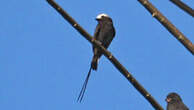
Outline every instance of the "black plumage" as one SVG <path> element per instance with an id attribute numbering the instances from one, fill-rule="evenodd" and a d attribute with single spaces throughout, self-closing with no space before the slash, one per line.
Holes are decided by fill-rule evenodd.
<path id="1" fill-rule="evenodd" d="M 167 110 L 190 110 L 188 108 L 183 102 L 180 96 L 176 93 L 172 93 L 168 94 L 166 99 L 167 105 Z"/>
<path id="2" fill-rule="evenodd" d="M 113 39 L 115 35 L 115 30 L 113 25 L 112 20 L 110 17 L 106 16 L 101 16 L 101 18 L 98 18 L 97 16 L 96 20 L 98 21 L 98 25 L 97 26 L 94 34 L 94 38 L 100 42 L 102 46 L 106 47 L 104 48 L 108 48 L 108 47 Z M 101 56 L 102 54 L 97 47 L 93 46 L 93 53 L 94 53 L 91 65 L 93 70 L 97 70 L 98 60 Z"/>
<path id="3" fill-rule="evenodd" d="M 94 39 L 100 42 L 103 47 L 104 45 L 104 48 L 108 48 L 113 39 L 115 35 L 115 31 L 112 20 L 107 14 L 99 14 L 96 18 L 97 22 L 98 20 L 98 25 L 96 27 L 94 35 Z M 95 70 L 96 72 L 98 65 L 98 61 L 99 59 L 102 55 L 102 53 L 97 47 L 93 46 L 93 55 L 94 53 L 92 60 L 90 68 L 88 74 L 84 83 L 82 87 L 82 89 L 79 95 L 78 100 L 78 101 L 82 102 L 81 101 L 84 95 L 86 88 L 91 72 L 91 70 Z"/>

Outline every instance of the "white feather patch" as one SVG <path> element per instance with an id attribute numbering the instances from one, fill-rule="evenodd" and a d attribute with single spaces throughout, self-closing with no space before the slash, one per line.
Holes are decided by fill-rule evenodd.
<path id="1" fill-rule="evenodd" d="M 109 17 L 107 14 L 103 13 L 101 14 L 99 14 L 96 18 L 96 19 L 100 19 L 104 16 L 105 17 Z"/>

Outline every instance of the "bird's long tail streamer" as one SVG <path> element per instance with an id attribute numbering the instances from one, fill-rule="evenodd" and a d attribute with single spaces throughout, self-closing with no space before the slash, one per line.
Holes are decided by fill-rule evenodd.
<path id="1" fill-rule="evenodd" d="M 83 98 L 87 85 L 89 78 L 91 73 L 92 67 L 90 67 L 88 74 L 85 80 L 81 90 L 78 98 L 77 101 L 81 102 Z"/>

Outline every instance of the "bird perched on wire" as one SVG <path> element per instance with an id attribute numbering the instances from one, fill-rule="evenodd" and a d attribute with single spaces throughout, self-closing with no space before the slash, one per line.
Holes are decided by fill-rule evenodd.
<path id="1" fill-rule="evenodd" d="M 96 27 L 94 35 L 94 39 L 100 42 L 100 43 L 104 48 L 108 48 L 115 35 L 115 31 L 112 20 L 108 15 L 103 13 L 104 14 L 99 14 L 96 18 L 96 19 L 98 23 Z M 80 101 L 81 102 L 85 92 L 86 88 L 91 72 L 91 70 L 93 70 L 97 71 L 98 63 L 99 59 L 102 55 L 102 53 L 97 47 L 93 45 L 93 54 L 94 54 L 92 59 L 90 68 L 88 74 L 82 87 L 82 90 L 81 90 L 77 101 Z"/>
<path id="2" fill-rule="evenodd" d="M 176 93 L 169 93 L 167 96 L 166 100 L 167 104 L 167 110 L 189 110 L 187 107 L 182 101 L 181 97 Z"/>

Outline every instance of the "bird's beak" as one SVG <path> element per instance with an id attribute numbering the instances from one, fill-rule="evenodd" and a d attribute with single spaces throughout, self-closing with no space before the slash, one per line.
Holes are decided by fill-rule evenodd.
<path id="1" fill-rule="evenodd" d="M 95 20 L 99 21 L 100 19 L 99 18 L 95 18 Z"/>
<path id="2" fill-rule="evenodd" d="M 169 103 L 171 100 L 171 98 L 166 98 L 165 101 Z"/>

